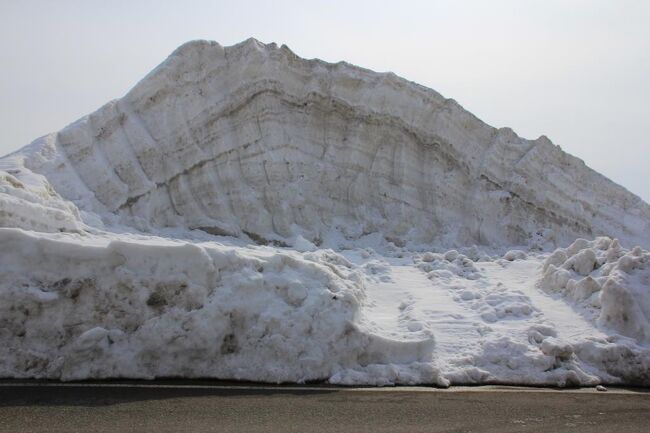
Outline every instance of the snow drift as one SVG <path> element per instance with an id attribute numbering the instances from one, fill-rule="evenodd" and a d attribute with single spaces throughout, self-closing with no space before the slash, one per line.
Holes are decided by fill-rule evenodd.
<path id="1" fill-rule="evenodd" d="M 650 241 L 650 206 L 542 137 L 530 142 L 506 128 L 494 129 L 438 93 L 390 74 L 376 73 L 344 63 L 300 59 L 285 46 L 265 45 L 252 39 L 231 47 L 203 41 L 185 43 L 125 96 L 55 133 L 44 136 L 0 162 L 0 376 L 65 379 L 182 376 L 294 382 L 324 379 L 341 384 L 495 383 L 586 385 L 601 383 L 650 384 L 650 281 L 647 273 Z"/>

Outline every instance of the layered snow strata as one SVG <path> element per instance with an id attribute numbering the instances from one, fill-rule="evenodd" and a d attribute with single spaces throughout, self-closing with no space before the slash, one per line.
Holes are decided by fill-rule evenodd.
<path id="1" fill-rule="evenodd" d="M 83 225 L 77 208 L 71 203 L 66 201 L 60 197 L 44 176 L 32 172 L 24 166 L 22 155 L 16 155 L 0 158 L 0 227 L 17 227 L 36 231 L 51 232 L 64 231 L 71 232 L 80 231 Z"/>
<path id="2" fill-rule="evenodd" d="M 41 236 L 14 229 L 0 229 L 0 377 L 54 378 L 63 380 L 117 377 L 149 378 L 170 376 L 211 377 L 276 382 L 298 382 L 351 374 L 368 378 L 366 382 L 443 383 L 432 364 L 433 341 L 399 341 L 368 333 L 360 327 L 359 312 L 364 295 L 364 279 L 336 253 L 322 250 L 304 255 L 276 250 L 229 247 L 217 244 L 193 244 L 152 238 L 139 242 L 66 235 Z M 415 379 L 395 373 L 417 362 L 428 362 L 428 377 L 420 371 Z M 368 369 L 385 370 L 390 379 L 368 373 Z"/>
<path id="3" fill-rule="evenodd" d="M 376 233 L 398 244 L 473 245 L 525 245 L 529 240 L 555 246 L 573 241 L 578 236 L 608 235 L 650 246 L 650 207 L 634 195 L 585 166 L 582 161 L 567 154 L 544 137 L 532 141 L 521 138 L 507 128 L 495 129 L 485 124 L 449 98 L 391 74 L 377 73 L 344 63 L 333 64 L 299 58 L 287 48 L 252 40 L 227 48 L 213 42 L 197 41 L 182 46 L 124 96 L 60 131 L 38 140 L 24 154 L 26 168 L 44 175 L 58 193 L 84 211 L 96 213 L 106 223 L 119 222 L 149 232 L 161 227 L 200 228 L 212 234 L 248 235 L 261 242 L 272 240 L 284 242 L 298 235 L 317 245 L 335 232 L 350 240 Z M 83 220 L 93 226 L 97 221 L 85 213 Z"/>

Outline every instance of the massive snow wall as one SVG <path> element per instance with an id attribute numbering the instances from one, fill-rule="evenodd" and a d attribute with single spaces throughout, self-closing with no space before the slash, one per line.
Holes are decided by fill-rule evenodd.
<path id="1" fill-rule="evenodd" d="M 523 139 L 507 128 L 495 129 L 482 122 L 454 101 L 389 73 L 377 73 L 344 63 L 333 64 L 299 58 L 284 46 L 266 45 L 252 39 L 228 48 L 213 42 L 197 41 L 184 44 L 126 95 L 60 131 L 44 137 L 3 162 L 7 171 L 0 225 L 49 231 L 76 230 L 83 226 L 119 223 L 146 231 L 164 227 L 199 229 L 215 234 L 247 235 L 259 241 L 274 240 L 282 242 L 299 234 L 317 244 L 335 231 L 352 240 L 375 232 L 398 244 L 406 242 L 440 245 L 522 245 L 534 238 L 565 245 L 577 238 L 607 235 L 646 246 L 650 246 L 650 207 L 639 198 L 585 166 L 582 161 L 562 151 L 543 136 L 533 141 Z M 42 218 L 34 218 L 34 206 L 41 206 Z M 76 207 L 57 199 L 57 193 Z"/>
<path id="2" fill-rule="evenodd" d="M 211 377 L 275 382 L 321 380 L 347 385 L 502 383 L 546 385 L 650 384 L 650 252 L 634 245 L 650 246 L 650 207 L 639 198 L 590 169 L 543 137 L 529 142 L 508 129 L 494 129 L 438 93 L 390 74 L 380 74 L 343 63 L 334 64 L 298 58 L 288 48 L 250 40 L 229 48 L 201 40 L 180 47 L 124 97 L 0 160 L 0 377 L 73 380 L 95 378 Z"/>

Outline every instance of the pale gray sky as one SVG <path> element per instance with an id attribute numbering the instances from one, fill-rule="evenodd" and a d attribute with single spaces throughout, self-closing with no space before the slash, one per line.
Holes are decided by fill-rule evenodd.
<path id="1" fill-rule="evenodd" d="M 228 46 L 252 36 L 264 42 L 285 43 L 302 57 L 349 62 L 379 71 L 392 71 L 453 98 L 484 121 L 496 127 L 508 126 L 527 139 L 543 134 L 602 173 L 650 202 L 650 0 L 575 0 L 323 1 L 190 1 L 0 0 L 0 155 L 18 149 L 39 136 L 58 129 L 122 95 L 180 44 L 192 39 L 211 39 Z"/>

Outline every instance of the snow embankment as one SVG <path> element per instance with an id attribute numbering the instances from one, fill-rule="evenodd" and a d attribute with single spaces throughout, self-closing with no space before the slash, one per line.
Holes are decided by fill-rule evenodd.
<path id="1" fill-rule="evenodd" d="M 408 377 L 409 367 L 396 365 L 431 361 L 432 341 L 399 341 L 366 332 L 359 327 L 359 313 L 364 294 L 364 279 L 340 255 L 326 250 L 303 254 L 266 249 L 228 247 L 217 244 L 194 244 L 157 239 L 135 242 L 66 235 L 37 235 L 14 229 L 0 229 L 0 373 L 0 377 L 50 378 L 67 380 L 118 377 L 149 378 L 170 376 L 212 377 L 275 382 L 327 379 L 383 384 L 388 383 L 445 383 L 430 366 L 426 378 L 419 369 L 416 376 Z"/>

